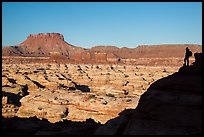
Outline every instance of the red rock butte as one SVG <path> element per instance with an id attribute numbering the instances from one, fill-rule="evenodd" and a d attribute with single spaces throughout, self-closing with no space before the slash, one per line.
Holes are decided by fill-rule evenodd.
<path id="1" fill-rule="evenodd" d="M 185 48 L 188 46 L 193 53 L 201 53 L 202 49 L 201 45 L 195 44 L 180 44 L 146 45 L 141 45 L 135 48 L 126 48 L 128 47 L 119 48 L 115 46 L 96 46 L 89 49 L 85 49 L 85 48 L 72 45 L 64 41 L 64 36 L 59 33 L 41 33 L 37 34 L 30 34 L 26 40 L 16 46 L 2 46 L 2 55 L 5 56 L 41 57 L 51 57 L 52 60 L 57 58 L 65 61 L 77 63 L 121 63 L 136 64 L 140 65 L 141 64 L 155 65 L 162 64 L 160 65 L 178 64 L 179 61 L 183 63 L 183 59 L 185 54 Z"/>
<path id="2" fill-rule="evenodd" d="M 58 33 L 46 33 L 48 34 L 42 33 L 38 33 L 40 34 L 31 34 L 26 38 L 29 39 L 42 38 L 42 39 L 45 38 L 50 39 L 48 38 L 56 39 L 60 39 L 64 41 L 64 36 L 62 34 Z"/>

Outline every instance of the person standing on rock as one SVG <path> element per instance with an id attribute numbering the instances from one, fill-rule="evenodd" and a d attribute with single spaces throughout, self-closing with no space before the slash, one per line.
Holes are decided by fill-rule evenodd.
<path id="1" fill-rule="evenodd" d="M 190 51 L 188 47 L 186 47 L 186 51 L 184 61 L 184 66 L 189 66 L 189 57 L 192 56 L 192 52 Z"/>

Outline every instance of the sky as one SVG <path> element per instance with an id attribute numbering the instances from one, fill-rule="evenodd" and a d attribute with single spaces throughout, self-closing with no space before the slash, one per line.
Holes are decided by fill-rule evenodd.
<path id="1" fill-rule="evenodd" d="M 202 45 L 202 2 L 2 2 L 2 46 L 14 46 L 19 44 L 25 40 L 29 34 L 48 33 L 54 32 L 63 34 L 65 41 L 73 45 L 88 48 L 95 46 L 104 45 L 133 48 L 142 45 L 171 44 L 198 44 Z"/>

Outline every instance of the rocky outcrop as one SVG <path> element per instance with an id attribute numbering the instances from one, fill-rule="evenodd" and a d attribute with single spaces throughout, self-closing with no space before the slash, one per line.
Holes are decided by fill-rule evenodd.
<path id="1" fill-rule="evenodd" d="M 62 34 L 58 33 L 51 33 L 43 34 L 45 33 L 40 33 L 38 34 L 30 34 L 27 38 L 27 40 L 32 39 L 50 39 L 48 38 L 57 39 L 62 39 L 60 40 L 64 41 L 64 36 Z"/>
<path id="2" fill-rule="evenodd" d="M 75 58 L 72 56 L 76 53 L 74 52 L 83 52 L 84 50 L 83 48 L 77 47 L 70 44 L 64 41 L 64 37 L 62 34 L 58 33 L 41 33 L 37 34 L 30 34 L 25 41 L 24 41 L 17 46 L 3 47 L 2 50 L 4 57 L 6 54 L 6 56 L 10 55 L 11 57 L 14 53 L 14 55 L 23 56 L 37 56 L 37 57 L 41 56 L 45 57 L 50 56 L 54 52 L 58 52 L 60 55 L 64 57 L 64 59 Z"/>
<path id="3" fill-rule="evenodd" d="M 152 84 L 148 89 L 141 97 L 138 105 L 135 110 L 126 110 L 120 114 L 120 116 L 109 121 L 98 129 L 96 130 L 95 134 L 101 134 L 105 135 L 110 134 L 135 135 L 202 135 L 202 87 L 201 74 L 195 71 L 199 63 L 201 66 L 201 59 L 195 61 L 196 63 L 187 69 L 180 71 L 169 76 L 161 79 Z M 202 54 L 196 54 L 197 58 Z M 185 73 L 189 71 L 193 73 Z"/>
<path id="4" fill-rule="evenodd" d="M 2 56 L 20 56 L 24 54 L 23 51 L 24 50 L 20 47 L 16 46 L 3 46 L 2 49 Z"/>
<path id="5" fill-rule="evenodd" d="M 196 61 L 191 64 L 193 65 L 188 66 L 184 66 L 179 69 L 179 72 L 187 74 L 200 74 L 202 70 L 202 62 L 203 54 L 201 53 L 196 53 L 194 54 L 195 60 Z"/>
<path id="6" fill-rule="evenodd" d="M 100 53 L 96 52 L 94 53 L 95 57 L 95 61 L 98 62 L 107 62 L 107 53 Z"/>

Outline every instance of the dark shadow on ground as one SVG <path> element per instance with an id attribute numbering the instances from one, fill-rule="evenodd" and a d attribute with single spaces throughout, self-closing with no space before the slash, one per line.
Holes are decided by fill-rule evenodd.
<path id="1" fill-rule="evenodd" d="M 90 90 L 89 86 L 83 85 L 76 85 L 76 87 L 75 85 L 76 89 L 81 90 L 83 92 L 90 92 Z"/>
<path id="2" fill-rule="evenodd" d="M 102 125 L 100 123 L 96 123 L 94 120 L 90 119 L 88 119 L 84 122 L 75 122 L 67 120 L 63 121 L 64 122 L 50 123 L 48 120 L 44 119 L 41 120 L 35 117 L 25 118 L 14 117 L 12 118 L 4 118 L 3 116 L 2 121 L 2 134 L 5 135 L 89 135 L 93 134 L 94 131 Z"/>
<path id="3" fill-rule="evenodd" d="M 2 97 L 5 96 L 7 97 L 7 100 L 8 104 L 12 104 L 19 107 L 21 106 L 20 99 L 23 97 L 21 96 L 20 95 L 8 92 L 6 92 L 2 91 Z"/>
<path id="4" fill-rule="evenodd" d="M 19 93 L 14 94 L 14 93 L 2 91 L 2 97 L 5 96 L 7 97 L 7 102 L 10 104 L 12 104 L 16 106 L 20 107 L 21 104 L 20 101 L 21 98 L 29 94 L 28 89 L 27 83 L 26 85 L 20 85 L 21 87 L 21 91 L 16 91 Z M 1 86 L 4 87 L 12 87 L 8 85 L 4 85 L 6 86 Z"/>
<path id="5" fill-rule="evenodd" d="M 32 80 L 27 76 L 25 76 L 25 78 L 31 81 L 37 86 L 40 88 L 45 88 L 45 86 L 40 84 L 39 82 Z"/>
<path id="6" fill-rule="evenodd" d="M 9 78 L 8 77 L 8 81 L 13 84 L 17 84 L 15 79 Z"/>
<path id="7" fill-rule="evenodd" d="M 25 96 L 29 94 L 28 89 L 27 83 L 26 85 L 21 85 L 22 87 L 23 96 Z"/>
<path id="8" fill-rule="evenodd" d="M 72 82 L 75 86 L 76 87 L 71 87 L 68 89 L 72 90 L 76 90 L 77 89 L 83 92 L 90 92 L 90 90 L 89 86 L 85 85 L 79 85 L 75 82 L 72 81 Z"/>
<path id="9" fill-rule="evenodd" d="M 45 88 L 46 87 L 42 85 L 38 82 L 33 80 L 31 81 L 36 85 L 41 88 Z"/>

